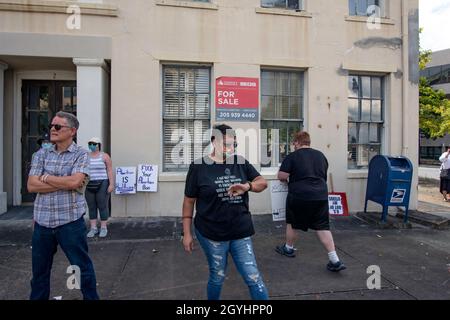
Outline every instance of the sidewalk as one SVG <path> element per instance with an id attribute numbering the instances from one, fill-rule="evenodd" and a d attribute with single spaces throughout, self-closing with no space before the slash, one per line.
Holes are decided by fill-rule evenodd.
<path id="1" fill-rule="evenodd" d="M 297 258 L 292 259 L 278 255 L 274 250 L 275 246 L 283 242 L 284 224 L 271 222 L 271 215 L 253 217 L 258 234 L 254 238 L 255 252 L 260 269 L 268 288 L 271 299 L 358 299 L 381 299 L 386 300 L 409 299 L 450 299 L 450 230 L 433 230 L 420 226 L 415 226 L 409 230 L 378 230 L 355 217 L 332 218 L 332 226 L 340 258 L 344 261 L 348 269 L 339 274 L 330 273 L 326 270 L 327 256 L 313 233 L 302 233 L 298 246 Z M 180 241 L 181 221 L 177 219 L 112 219 L 110 227 L 110 236 L 105 240 L 90 240 L 90 254 L 95 264 L 99 293 L 102 299 L 199 300 L 205 299 L 208 270 L 206 260 L 197 243 L 193 254 L 189 255 L 184 252 Z M 27 299 L 31 274 L 31 223 L 27 221 L 1 221 L 0 226 L 0 299 Z M 66 288 L 68 262 L 60 249 L 55 258 L 52 276 L 52 297 L 61 296 L 65 300 L 81 299 L 80 293 Z M 223 291 L 223 299 L 249 299 L 248 291 L 230 259 L 230 263 Z M 381 269 L 381 290 L 368 290 L 366 283 L 369 276 L 366 271 L 370 265 L 378 265 Z"/>

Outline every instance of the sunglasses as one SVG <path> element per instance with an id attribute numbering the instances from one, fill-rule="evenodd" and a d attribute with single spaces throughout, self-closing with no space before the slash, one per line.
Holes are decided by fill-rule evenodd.
<path id="1" fill-rule="evenodd" d="M 88 145 L 91 146 L 97 146 L 98 144 L 99 143 L 89 142 Z"/>
<path id="2" fill-rule="evenodd" d="M 56 124 L 50 124 L 48 127 L 50 131 L 53 128 L 55 128 L 56 131 L 60 131 L 63 128 L 73 128 L 69 126 L 67 126 Z"/>

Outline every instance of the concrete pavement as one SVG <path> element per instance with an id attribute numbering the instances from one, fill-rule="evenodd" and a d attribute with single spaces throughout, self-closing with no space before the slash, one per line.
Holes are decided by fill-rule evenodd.
<path id="1" fill-rule="evenodd" d="M 283 242 L 284 224 L 272 222 L 270 215 L 254 217 L 257 234 L 254 238 L 255 255 L 272 299 L 293 300 L 376 299 L 385 300 L 450 299 L 450 230 L 433 230 L 415 223 L 410 230 L 379 230 L 356 217 L 332 218 L 332 226 L 340 258 L 344 261 L 348 269 L 339 274 L 330 273 L 326 270 L 327 256 L 313 232 L 300 234 L 296 259 L 279 256 L 274 250 L 275 246 Z M 193 255 L 185 254 L 180 241 L 181 223 L 178 219 L 147 218 L 143 219 L 112 219 L 110 226 L 110 236 L 105 240 L 92 240 L 89 244 L 97 275 L 99 293 L 102 299 L 135 300 L 205 300 L 208 271 L 206 260 L 197 243 Z M 0 299 L 28 299 L 31 273 L 31 224 L 29 220 L 2 220 L 0 224 Z M 52 277 L 52 297 L 62 296 L 64 300 L 81 299 L 80 292 L 68 290 L 66 286 L 68 261 L 59 249 L 55 259 Z M 231 261 L 223 290 L 223 299 L 249 299 L 248 291 Z M 381 267 L 381 290 L 371 290 L 367 289 L 367 268 L 372 265 Z"/>

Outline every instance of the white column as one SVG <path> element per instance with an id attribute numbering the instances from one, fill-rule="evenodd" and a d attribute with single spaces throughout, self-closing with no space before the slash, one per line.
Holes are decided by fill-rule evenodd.
<path id="1" fill-rule="evenodd" d="M 109 122 L 108 124 L 109 84 L 108 66 L 103 59 L 96 59 L 74 58 L 73 61 L 77 68 L 77 116 L 80 123 L 80 127 L 77 138 L 78 145 L 87 148 L 87 143 L 90 138 L 97 137 L 101 139 L 104 146 L 107 140 Z"/>
<path id="2" fill-rule="evenodd" d="M 3 117 L 4 113 L 4 72 L 8 67 L 8 65 L 0 61 L 0 146 L 1 144 L 0 151 L 0 214 L 4 214 L 7 210 L 7 195 L 4 191 L 4 182 L 3 169 L 4 171 L 3 164 L 3 150 L 4 142 L 3 131 L 4 121 Z"/>

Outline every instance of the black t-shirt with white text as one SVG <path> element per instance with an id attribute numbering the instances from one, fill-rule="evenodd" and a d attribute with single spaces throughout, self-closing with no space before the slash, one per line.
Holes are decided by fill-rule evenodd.
<path id="1" fill-rule="evenodd" d="M 302 148 L 288 155 L 283 162 L 279 170 L 290 174 L 289 179 L 289 194 L 300 200 L 309 201 L 317 201 L 328 200 L 327 172 L 328 168 L 328 162 L 324 154 L 320 151 L 309 148 Z"/>
<path id="2" fill-rule="evenodd" d="M 235 156 L 233 164 L 211 162 L 213 161 L 208 157 L 203 158 L 200 164 L 196 161 L 190 165 L 187 177 L 185 189 L 185 196 L 191 198 L 196 198 L 196 214 L 194 222 L 196 229 L 205 237 L 214 241 L 228 241 L 242 239 L 251 236 L 255 233 L 251 216 L 249 209 L 249 199 L 248 192 L 241 196 L 230 198 L 227 191 L 230 186 L 236 184 L 244 184 L 248 181 L 252 181 L 260 175 L 256 169 L 245 159 Z"/>

